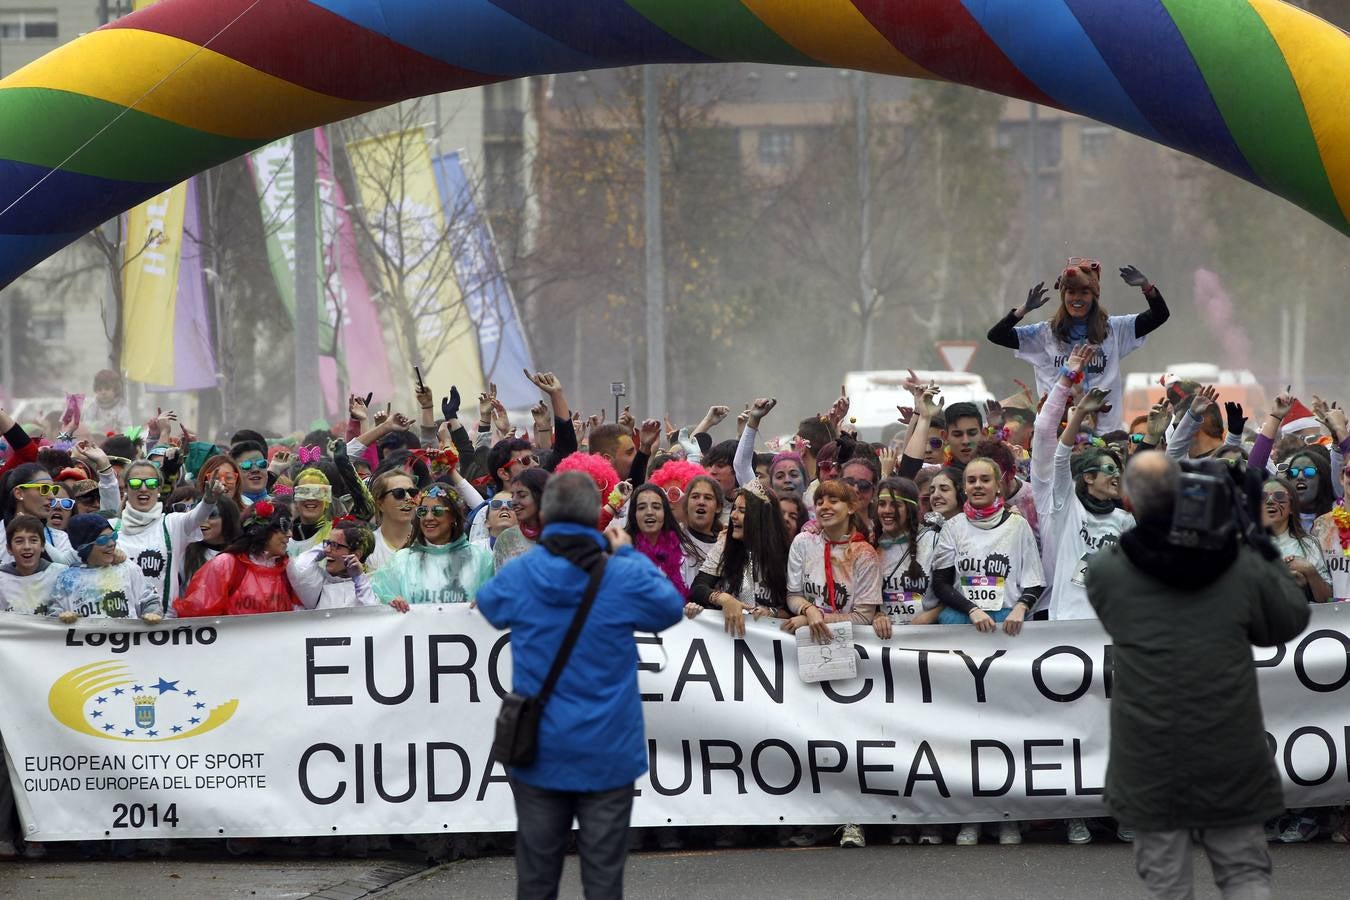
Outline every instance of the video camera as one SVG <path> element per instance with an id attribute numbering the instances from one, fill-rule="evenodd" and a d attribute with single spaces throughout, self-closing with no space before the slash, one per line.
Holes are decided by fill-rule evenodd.
<path id="1" fill-rule="evenodd" d="M 1235 540 L 1244 541 L 1268 559 L 1276 559 L 1279 554 L 1259 524 L 1262 482 L 1259 473 L 1215 459 L 1180 460 L 1181 471 L 1168 541 L 1179 546 L 1210 550 L 1220 549 Z"/>

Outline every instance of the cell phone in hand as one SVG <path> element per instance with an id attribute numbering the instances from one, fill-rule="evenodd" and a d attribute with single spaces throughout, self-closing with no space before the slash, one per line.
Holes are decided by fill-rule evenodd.
<path id="1" fill-rule="evenodd" d="M 425 388 L 420 370 L 420 366 L 414 366 L 414 370 L 417 380 L 418 389 L 421 390 Z"/>

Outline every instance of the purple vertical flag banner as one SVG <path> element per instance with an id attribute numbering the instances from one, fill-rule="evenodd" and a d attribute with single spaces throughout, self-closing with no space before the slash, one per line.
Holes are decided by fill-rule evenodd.
<path id="1" fill-rule="evenodd" d="M 524 375 L 524 370 L 534 371 L 533 361 L 519 321 L 510 287 L 503 273 L 495 241 L 488 223 L 475 198 L 459 150 L 434 158 L 434 167 L 445 216 L 456 251 L 455 274 L 470 316 L 477 330 L 484 380 L 496 383 L 499 399 L 507 408 L 522 409 L 531 406 L 539 400 L 539 391 Z"/>
<path id="2" fill-rule="evenodd" d="M 173 385 L 147 385 L 147 390 L 153 392 L 206 390 L 217 386 L 217 373 L 208 315 L 200 239 L 201 232 L 198 210 L 198 181 L 195 177 L 188 182 L 184 217 L 182 247 L 178 276 L 173 335 Z"/>

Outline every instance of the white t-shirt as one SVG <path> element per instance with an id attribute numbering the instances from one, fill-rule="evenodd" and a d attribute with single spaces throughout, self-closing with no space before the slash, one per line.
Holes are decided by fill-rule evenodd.
<path id="1" fill-rule="evenodd" d="M 931 609 L 939 602 L 931 589 L 931 563 L 938 536 L 931 529 L 920 533 L 917 540 L 919 565 L 923 572 L 917 577 L 910 577 L 911 548 L 908 540 L 883 546 L 880 551 L 883 610 L 896 625 L 909 625 L 914 616 L 925 609 Z"/>
<path id="2" fill-rule="evenodd" d="M 87 566 L 69 567 L 60 572 L 54 582 L 53 591 L 48 607 L 48 615 L 53 617 L 64 611 L 73 611 L 82 618 L 137 618 L 148 612 L 162 612 L 162 606 L 137 565 L 129 559 L 118 565 L 92 568 Z"/>
<path id="3" fill-rule="evenodd" d="M 934 571 L 955 566 L 958 588 L 980 608 L 992 611 L 1011 608 L 1026 589 L 1045 585 L 1041 561 L 1032 530 L 1021 516 L 1009 513 L 1000 525 L 990 529 L 975 527 L 962 512 L 945 523 L 940 533 L 932 564 Z"/>
<path id="4" fill-rule="evenodd" d="M 1272 542 L 1282 557 L 1298 557 L 1304 559 L 1313 566 L 1321 577 L 1333 586 L 1333 596 L 1337 596 L 1327 558 L 1318 542 L 1311 536 L 1305 537 L 1301 542 L 1296 539 L 1287 530 L 1281 535 L 1271 535 Z"/>
<path id="5" fill-rule="evenodd" d="M 164 514 L 158 523 L 147 526 L 133 534 L 122 519 L 113 519 L 111 523 L 118 536 L 118 547 L 140 570 L 147 587 L 151 589 L 155 598 L 167 608 L 175 597 L 164 598 L 164 588 L 167 576 L 171 585 L 176 589 L 178 582 L 178 573 L 183 572 L 185 552 L 189 544 L 203 539 L 200 526 L 209 516 L 212 506 L 200 504 L 189 512 Z"/>
<path id="6" fill-rule="evenodd" d="M 767 585 L 755 582 L 753 576 L 753 567 L 747 559 L 741 579 L 741 584 L 734 591 L 729 584 L 726 589 L 728 593 L 734 593 L 739 601 L 749 607 L 771 607 L 773 603 L 772 595 Z M 723 580 L 722 562 L 725 546 L 725 531 L 723 537 L 714 544 L 710 545 L 698 571 Z M 706 546 L 696 542 L 696 546 Z"/>
<path id="7" fill-rule="evenodd" d="M 372 572 L 376 571 L 384 566 L 393 559 L 399 548 L 395 547 L 388 543 L 381 528 L 374 531 L 374 548 L 367 558 L 366 563 L 368 570 Z"/>
<path id="8" fill-rule="evenodd" d="M 30 576 L 20 576 L 10 563 L 0 568 L 0 611 L 10 611 L 22 614 L 46 616 L 48 612 L 48 605 L 58 576 L 69 567 L 63 564 L 42 562 L 44 566 Z"/>
<path id="9" fill-rule="evenodd" d="M 329 575 L 325 565 L 325 553 L 321 548 L 310 550 L 298 556 L 290 558 L 287 565 L 288 580 L 306 609 L 329 609 L 379 605 L 379 600 L 375 595 L 368 576 L 363 572 L 352 578 Z"/>
<path id="10" fill-rule="evenodd" d="M 835 608 L 831 610 L 825 585 L 824 553 L 826 541 L 823 535 L 803 531 L 794 539 L 789 552 L 787 579 L 787 594 L 803 596 L 825 612 L 853 613 L 860 619 L 870 620 L 881 604 L 880 559 L 874 547 L 862 541 L 832 547 L 832 570 L 834 585 Z"/>
<path id="11" fill-rule="evenodd" d="M 1100 414 L 1096 426 L 1097 434 L 1123 429 L 1123 400 L 1120 364 L 1123 357 L 1142 347 L 1145 340 L 1137 337 L 1135 324 L 1138 314 L 1108 317 L 1107 334 L 1102 346 L 1085 367 L 1084 390 L 1095 387 L 1112 391 L 1113 408 Z M 1038 397 L 1047 394 L 1059 378 L 1059 368 L 1065 364 L 1073 346 L 1058 342 L 1047 320 L 1039 323 L 1015 326 L 1019 346 L 1014 355 L 1031 363 L 1034 368 Z"/>
<path id="12" fill-rule="evenodd" d="M 1333 601 L 1350 601 L 1350 554 L 1350 550 L 1342 548 L 1338 530 L 1330 512 L 1318 518 L 1313 532 L 1319 542 L 1328 571 L 1333 590 Z"/>

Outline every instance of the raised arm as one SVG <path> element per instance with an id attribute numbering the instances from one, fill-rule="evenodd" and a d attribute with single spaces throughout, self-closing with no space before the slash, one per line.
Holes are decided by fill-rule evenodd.
<path id="1" fill-rule="evenodd" d="M 1027 299 L 1021 307 L 1013 309 L 991 328 L 987 335 L 988 339 L 995 344 L 1014 350 L 1020 349 L 1020 343 L 1015 329 L 1018 323 L 1028 314 L 1046 304 L 1049 298 L 1049 292 L 1044 283 L 1040 282 L 1028 291 Z"/>
<path id="2" fill-rule="evenodd" d="M 733 461 L 733 468 L 738 484 L 747 485 L 756 478 L 753 465 L 754 448 L 757 438 L 758 429 L 762 420 L 776 405 L 777 401 L 773 398 L 757 398 L 749 407 L 746 425 L 739 438 Z"/>
<path id="3" fill-rule="evenodd" d="M 1206 412 L 1210 406 L 1217 402 L 1218 392 L 1213 386 L 1203 386 L 1193 395 L 1190 408 L 1183 416 L 1166 448 L 1166 455 L 1175 460 L 1186 459 L 1195 436 L 1199 430 Z"/>
<path id="4" fill-rule="evenodd" d="M 1135 266 L 1128 265 L 1120 269 L 1120 276 L 1127 284 L 1141 288 L 1149 309 L 1135 317 L 1135 337 L 1140 340 L 1165 323 L 1170 317 L 1170 311 L 1158 288 Z"/>

